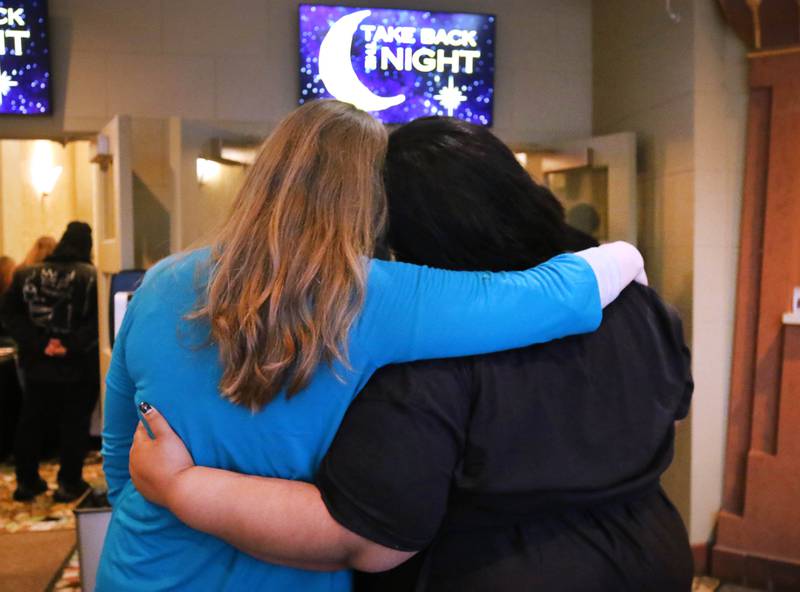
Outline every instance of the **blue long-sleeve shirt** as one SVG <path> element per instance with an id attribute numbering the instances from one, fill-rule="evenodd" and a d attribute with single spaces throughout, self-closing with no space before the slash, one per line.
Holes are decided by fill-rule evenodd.
<path id="1" fill-rule="evenodd" d="M 136 405 L 143 400 L 156 406 L 186 444 L 196 464 L 260 476 L 311 481 L 351 401 L 379 366 L 413 360 L 479 354 L 518 347 L 597 329 L 602 315 L 597 281 L 589 264 L 576 255 L 562 255 L 526 272 L 487 273 L 446 271 L 395 262 L 370 260 L 364 306 L 349 335 L 349 371 L 340 363 L 319 366 L 310 384 L 291 400 L 281 395 L 255 414 L 222 398 L 217 390 L 222 371 L 216 346 L 208 341 L 208 323 L 186 320 L 207 282 L 209 251 L 205 249 L 169 259 L 152 269 L 132 300 L 115 345 L 106 385 L 103 457 L 113 511 L 97 579 L 98 592 L 182 590 L 226 590 L 349 591 L 351 578 L 347 571 L 328 573 L 306 571 L 259 562 L 219 539 L 187 527 L 170 512 L 145 500 L 133 487 L 128 470 L 129 451 L 138 420 Z"/>

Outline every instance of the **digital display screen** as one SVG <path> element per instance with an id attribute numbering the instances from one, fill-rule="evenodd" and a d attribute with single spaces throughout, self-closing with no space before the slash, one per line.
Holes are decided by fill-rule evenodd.
<path id="1" fill-rule="evenodd" d="M 16 1 L 0 0 L 0 114 L 25 115 L 46 115 L 51 113 L 50 65 L 47 6 L 47 0 L 28 0 Z"/>
<path id="2" fill-rule="evenodd" d="M 386 123 L 404 123 L 423 116 L 440 115 L 452 116 L 480 125 L 492 125 L 494 85 L 495 19 L 493 15 L 376 8 L 363 8 L 304 4 L 299 7 L 300 63 L 300 103 L 319 98 L 333 98 L 356 105 Z"/>

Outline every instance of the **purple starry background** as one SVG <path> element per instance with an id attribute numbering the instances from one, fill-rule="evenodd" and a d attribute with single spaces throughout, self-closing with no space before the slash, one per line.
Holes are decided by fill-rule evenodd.
<path id="1" fill-rule="evenodd" d="M 449 52 L 455 49 L 481 50 L 481 58 L 475 61 L 473 74 L 453 73 L 454 83 L 468 99 L 453 111 L 453 116 L 479 125 L 491 125 L 494 87 L 494 42 L 495 18 L 489 15 L 369 8 L 371 14 L 360 24 L 369 25 L 424 27 L 448 30 L 461 29 L 477 31 L 477 48 L 439 46 Z M 406 95 L 406 100 L 401 104 L 372 114 L 384 123 L 403 123 L 424 116 L 449 114 L 434 97 L 442 87 L 447 86 L 451 73 L 447 67 L 443 73 L 433 72 L 397 71 L 390 63 L 387 71 L 377 69 L 367 73 L 364 66 L 366 40 L 360 28 L 354 36 L 351 52 L 351 62 L 358 77 L 372 92 L 381 96 Z M 319 77 L 317 62 L 321 44 L 331 25 L 343 16 L 365 8 L 318 5 L 300 5 L 300 103 L 319 98 L 334 98 L 327 91 Z M 379 43 L 394 50 L 398 47 L 411 47 L 414 51 L 422 47 L 417 31 L 414 44 Z"/>
<path id="2" fill-rule="evenodd" d="M 0 0 L 0 7 L 15 8 L 24 8 L 25 27 L 0 25 L 0 29 L 19 30 L 30 30 L 30 38 L 22 40 L 23 55 L 14 54 L 14 39 L 5 39 L 6 54 L 0 56 L 0 72 L 4 72 L 19 84 L 9 89 L 8 93 L 1 97 L 0 114 L 29 115 L 46 115 L 51 113 L 50 81 L 50 63 L 46 0 L 36 0 L 18 1 Z"/>

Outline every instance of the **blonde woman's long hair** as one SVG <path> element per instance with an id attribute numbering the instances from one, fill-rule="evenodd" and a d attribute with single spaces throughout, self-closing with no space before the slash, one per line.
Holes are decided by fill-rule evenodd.
<path id="1" fill-rule="evenodd" d="M 37 238 L 31 247 L 21 264 L 20 267 L 25 267 L 40 263 L 53 253 L 57 244 L 55 237 L 44 235 Z"/>
<path id="2" fill-rule="evenodd" d="M 387 131 L 376 119 L 348 104 L 331 100 L 317 100 L 304 105 L 286 117 L 264 143 L 235 200 L 230 214 L 212 248 L 210 279 L 199 307 L 190 317 L 209 321 L 212 341 L 218 346 L 223 371 L 219 389 L 224 397 L 256 412 L 285 389 L 289 397 L 307 386 L 319 364 L 340 361 L 348 368 L 347 336 L 365 298 L 366 256 L 370 256 L 385 219 L 386 203 L 382 173 L 387 144 Z"/>

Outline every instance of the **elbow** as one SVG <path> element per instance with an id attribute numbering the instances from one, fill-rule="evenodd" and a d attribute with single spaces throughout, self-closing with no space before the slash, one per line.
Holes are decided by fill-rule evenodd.
<path id="1" fill-rule="evenodd" d="M 401 564 L 403 561 L 398 561 L 394 562 L 390 561 L 384 561 L 376 558 L 364 557 L 355 557 L 347 561 L 346 568 L 368 573 L 377 573 L 387 571 Z"/>
<path id="2" fill-rule="evenodd" d="M 382 547 L 378 545 L 371 545 L 364 548 L 356 550 L 348 556 L 346 567 L 363 572 L 372 573 L 387 571 L 396 567 L 414 556 L 417 552 L 411 552 L 399 551 Z"/>

